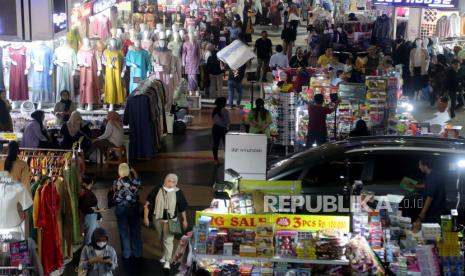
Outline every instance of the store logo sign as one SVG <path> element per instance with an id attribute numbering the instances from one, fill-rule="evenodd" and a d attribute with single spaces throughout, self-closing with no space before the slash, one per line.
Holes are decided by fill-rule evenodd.
<path id="1" fill-rule="evenodd" d="M 290 219 L 285 217 L 279 217 L 281 218 L 277 218 L 276 223 L 278 225 L 282 227 L 285 227 L 290 225 L 291 223 Z"/>
<path id="2" fill-rule="evenodd" d="M 117 1 L 118 0 L 99 0 L 93 3 L 93 13 L 96 14 L 97 14 L 103 11 L 116 5 Z"/>
<path id="3" fill-rule="evenodd" d="M 374 0 L 374 4 L 392 5 L 396 6 L 415 7 L 434 8 L 436 9 L 441 8 L 450 9 L 457 8 L 458 6 L 458 0 Z"/>
<path id="4" fill-rule="evenodd" d="M 60 13 L 58 14 L 54 13 L 53 16 L 53 24 L 61 29 L 67 28 L 66 27 L 67 17 L 66 13 Z"/>

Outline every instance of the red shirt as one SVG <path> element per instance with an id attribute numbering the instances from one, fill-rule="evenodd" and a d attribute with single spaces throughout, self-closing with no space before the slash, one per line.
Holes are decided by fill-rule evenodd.
<path id="1" fill-rule="evenodd" d="M 308 131 L 310 131 L 327 132 L 326 121 L 326 116 L 334 111 L 335 110 L 327 107 L 326 107 L 314 105 L 309 105 L 308 113 L 309 115 Z"/>

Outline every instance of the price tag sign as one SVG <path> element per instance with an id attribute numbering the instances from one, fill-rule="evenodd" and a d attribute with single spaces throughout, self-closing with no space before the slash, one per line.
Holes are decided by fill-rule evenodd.
<path id="1" fill-rule="evenodd" d="M 15 133 L 3 133 L 2 135 L 2 139 L 5 140 L 9 141 L 13 141 L 17 140 L 17 134 Z"/>
<path id="2" fill-rule="evenodd" d="M 39 64 L 35 64 L 34 66 L 34 70 L 37 72 L 41 72 L 45 70 L 44 69 L 43 65 Z"/>
<path id="3" fill-rule="evenodd" d="M 163 67 L 160 65 L 154 65 L 154 71 L 157 72 L 163 72 Z"/>

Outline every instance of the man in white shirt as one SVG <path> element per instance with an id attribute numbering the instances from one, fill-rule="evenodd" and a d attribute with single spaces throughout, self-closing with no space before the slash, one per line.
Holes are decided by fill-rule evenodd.
<path id="1" fill-rule="evenodd" d="M 289 63 L 287 55 L 283 54 L 283 46 L 281 45 L 277 45 L 276 48 L 276 52 L 275 54 L 271 56 L 270 60 L 269 65 L 272 70 L 272 73 L 274 77 L 278 76 L 278 69 L 282 69 L 287 68 L 289 67 Z"/>

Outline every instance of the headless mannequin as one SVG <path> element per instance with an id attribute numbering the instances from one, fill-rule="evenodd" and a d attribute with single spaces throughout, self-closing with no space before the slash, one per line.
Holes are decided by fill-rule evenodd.
<path id="1" fill-rule="evenodd" d="M 439 39 L 438 37 L 434 37 L 432 38 L 433 44 L 432 46 L 433 54 L 434 55 L 438 56 L 436 55 L 442 54 L 444 53 L 443 48 L 439 43 Z"/>
<path id="2" fill-rule="evenodd" d="M 181 58 L 182 44 L 181 37 L 178 32 L 174 32 L 172 36 L 172 40 L 168 43 L 167 48 L 171 51 L 173 58 L 174 68 L 173 75 L 174 87 L 177 87 L 182 77 L 182 63 Z"/>
<path id="3" fill-rule="evenodd" d="M 106 78 L 105 82 L 107 86 L 105 89 L 105 101 L 110 103 L 109 107 L 109 111 L 113 111 L 114 107 L 115 101 L 120 101 L 117 103 L 122 103 L 122 99 L 116 99 L 119 97 L 123 98 L 122 78 L 124 78 L 125 72 L 125 68 L 123 62 L 123 57 L 121 53 L 117 48 L 117 43 L 115 39 L 111 39 L 107 50 L 102 57 L 102 62 L 106 69 Z M 112 70 L 118 70 L 122 71 L 117 74 Z M 107 93 L 114 93 L 111 95 L 107 95 Z M 108 77 L 111 75 L 113 77 Z M 110 85 L 110 81 L 112 82 Z"/>
<path id="4" fill-rule="evenodd" d="M 131 94 L 138 85 L 135 83 L 134 78 L 139 78 L 144 81 L 150 74 L 150 66 L 151 68 L 149 53 L 141 48 L 141 40 L 136 40 L 133 47 L 128 53 L 126 57 L 126 65 L 130 67 L 131 72 L 130 73 L 130 81 L 129 90 Z"/>
<path id="5" fill-rule="evenodd" d="M 20 49 L 24 47 L 22 43 L 12 43 L 10 47 L 16 50 Z M 13 109 L 19 108 L 18 107 L 20 103 L 19 101 L 13 101 Z M 10 58 L 11 65 L 16 66 L 18 66 L 17 62 L 11 59 Z M 29 72 L 27 64 L 26 63 L 26 68 L 23 74 L 27 76 Z M 24 85 L 27 87 L 27 83 Z M 7 66 L 3 67 L 6 68 L 6 67 Z M 11 79 L 11 74 L 10 77 Z M 27 90 L 29 89 L 25 89 Z"/>
<path id="6" fill-rule="evenodd" d="M 142 39 L 144 32 L 149 31 L 149 29 L 147 25 L 148 24 L 142 23 L 140 24 L 139 25 L 140 29 L 140 33 L 139 34 L 138 39 Z"/>
<path id="7" fill-rule="evenodd" d="M 86 59 L 83 52 L 93 50 L 91 46 L 89 38 L 83 38 L 83 45 L 80 50 L 78 54 L 78 64 L 81 69 L 81 83 L 85 83 L 90 86 L 88 93 L 98 93 L 98 91 L 91 91 L 96 90 L 97 84 L 89 84 L 90 83 L 98 81 L 97 78 L 93 79 L 91 75 L 95 73 L 91 71 L 97 70 L 96 75 L 100 77 L 101 71 L 101 63 L 96 53 L 92 54 L 92 58 L 95 58 L 96 62 L 96 68 L 92 66 L 90 59 Z M 87 104 L 87 111 L 93 111 L 93 103 L 88 101 L 86 103 L 81 97 L 81 104 Z M 93 80 L 86 80 L 86 75 L 88 75 L 88 78 L 90 78 Z M 93 88 L 92 85 L 96 85 Z M 82 98 L 82 92 L 81 95 Z"/>
<path id="8" fill-rule="evenodd" d="M 27 65 L 25 73 L 26 74 L 28 73 L 30 69 L 33 69 L 33 71 L 38 72 L 40 72 L 44 70 L 44 68 L 43 64 L 37 63 L 36 64 L 33 60 L 29 60 L 27 63 Z M 47 47 L 45 41 L 37 41 L 37 47 L 43 48 L 41 47 Z M 51 77 L 53 73 L 53 67 L 50 63 L 50 68 L 48 72 L 49 77 Z M 37 109 L 41 109 L 42 105 L 42 101 L 40 99 L 38 102 Z M 52 91 L 49 91 L 49 93 L 52 93 Z M 33 67 L 31 68 L 31 64 Z"/>
<path id="9" fill-rule="evenodd" d="M 73 76 L 75 75 L 77 66 L 77 59 L 76 52 L 72 49 L 67 41 L 63 40 L 61 45 L 55 50 L 54 63 L 56 66 L 57 74 L 56 78 L 57 80 L 56 89 L 57 101 L 59 100 L 60 92 L 63 90 L 68 90 L 70 93 L 70 97 L 73 101 L 75 100 L 74 85 L 74 80 Z"/>
<path id="10" fill-rule="evenodd" d="M 174 84 L 173 79 L 173 73 L 175 70 L 175 65 L 171 51 L 167 47 L 166 38 L 163 33 L 159 33 L 158 47 L 156 47 L 152 54 L 152 65 L 154 69 L 156 76 L 163 82 L 167 96 L 167 101 L 166 106 L 170 108 L 173 101 Z"/>
<path id="11" fill-rule="evenodd" d="M 141 42 L 142 48 L 147 51 L 151 52 L 153 48 L 153 41 L 151 39 L 150 34 L 151 33 L 147 30 L 143 32 L 143 38 Z"/>
<path id="12" fill-rule="evenodd" d="M 415 43 L 416 48 L 412 49 L 410 53 L 410 65 L 409 67 L 411 76 L 413 79 L 412 81 L 413 85 L 414 97 L 418 99 L 421 89 L 425 88 L 426 82 L 426 78 L 428 66 L 430 58 L 427 50 L 422 47 L 422 41 L 416 38 Z"/>

